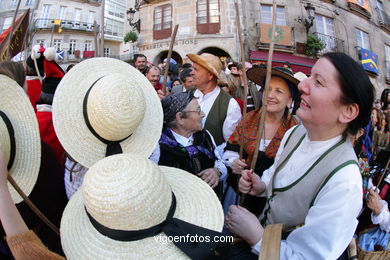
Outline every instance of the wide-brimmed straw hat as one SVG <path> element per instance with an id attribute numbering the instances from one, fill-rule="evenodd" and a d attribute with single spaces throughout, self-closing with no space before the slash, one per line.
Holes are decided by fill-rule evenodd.
<path id="1" fill-rule="evenodd" d="M 91 167 L 94 163 L 108 155 L 123 152 L 136 152 L 147 157 L 151 154 L 160 137 L 163 121 L 163 115 L 160 100 L 151 84 L 139 71 L 123 61 L 107 58 L 92 58 L 84 61 L 73 67 L 63 78 L 57 88 L 53 103 L 53 123 L 59 140 L 69 155 L 75 160 L 86 167 Z"/>
<path id="2" fill-rule="evenodd" d="M 193 62 L 198 64 L 215 76 L 219 79 L 219 75 L 221 72 L 222 68 L 222 64 L 219 58 L 216 56 L 212 54 L 208 53 L 202 53 L 201 55 L 193 54 L 187 54 L 187 57 Z"/>
<path id="3" fill-rule="evenodd" d="M 298 92 L 298 88 L 297 85 L 298 85 L 300 81 L 296 78 L 294 76 L 292 72 L 288 69 L 281 67 L 273 67 L 271 71 L 271 75 L 274 76 L 278 76 L 286 80 L 292 84 L 288 84 L 291 93 L 294 98 L 296 97 Z M 267 69 L 263 67 L 254 67 L 250 69 L 248 69 L 246 74 L 248 79 L 259 85 L 264 87 L 264 85 L 266 78 Z"/>
<path id="4" fill-rule="evenodd" d="M 22 87 L 18 85 L 15 81 L 3 75 L 0 75 L 0 146 L 0 150 L 4 153 L 9 173 L 27 196 L 31 193 L 38 177 L 40 165 L 41 151 L 41 146 L 38 125 L 34 110 L 27 96 Z M 14 202 L 18 203 L 23 200 L 10 184 L 8 184 L 11 195 Z"/>
<path id="5" fill-rule="evenodd" d="M 144 157 L 134 154 L 117 154 L 103 159 L 92 166 L 86 174 L 82 187 L 72 197 L 64 211 L 60 229 L 62 246 L 68 260 L 79 259 L 188 259 L 187 255 L 171 242 L 164 243 L 163 233 L 158 230 L 148 237 L 129 241 L 129 233 L 116 239 L 110 238 L 118 232 L 141 231 L 165 222 L 169 211 L 172 212 L 173 200 L 177 201 L 173 217 L 177 219 L 211 230 L 221 232 L 223 225 L 224 217 L 221 205 L 213 190 L 199 178 L 180 169 L 156 165 Z M 180 225 L 175 229 L 180 229 Z"/>

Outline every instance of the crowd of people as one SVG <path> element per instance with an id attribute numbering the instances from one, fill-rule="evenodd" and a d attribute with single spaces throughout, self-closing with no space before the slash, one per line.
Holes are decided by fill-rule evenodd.
<path id="1" fill-rule="evenodd" d="M 271 68 L 268 96 L 264 98 L 267 69 L 264 65 L 229 63 L 212 54 L 187 54 L 189 63 L 179 64 L 173 58 L 154 65 L 142 54 L 135 55 L 132 65 L 110 58 L 92 58 L 75 65 L 65 72 L 55 61 L 51 48 L 35 46 L 25 64 L 1 61 L 0 66 L 0 218 L 2 224 L 0 250 L 0 259 L 113 259 L 164 258 L 219 259 L 256 259 L 267 242 L 263 236 L 265 228 L 274 224 L 283 224 L 280 259 L 345 259 L 348 246 L 354 236 L 358 238 L 359 249 L 369 251 L 384 251 L 390 248 L 389 177 L 385 169 L 390 157 L 390 89 L 385 89 L 378 100 L 368 75 L 351 57 L 342 53 L 326 53 L 314 64 L 310 76 L 293 70 L 288 66 Z M 155 238 L 162 235 L 171 236 L 201 235 L 212 237 L 230 235 L 237 237 L 234 243 L 211 242 L 195 243 L 162 242 Z M 34 204 L 60 231 L 58 235 L 41 220 L 10 184 L 12 178 Z"/>

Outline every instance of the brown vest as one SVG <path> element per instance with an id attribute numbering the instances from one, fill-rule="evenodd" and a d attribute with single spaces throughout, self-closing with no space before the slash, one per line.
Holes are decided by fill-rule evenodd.
<path id="1" fill-rule="evenodd" d="M 231 96 L 224 91 L 220 90 L 220 92 L 213 104 L 210 110 L 204 125 L 204 129 L 206 129 L 210 132 L 213 137 L 215 141 L 217 146 L 225 142 L 223 134 L 223 125 L 227 115 L 227 112 Z"/>
<path id="2" fill-rule="evenodd" d="M 307 171 L 303 173 L 301 177 L 291 184 L 285 187 L 279 188 L 274 188 L 274 181 L 280 170 L 284 167 L 286 163 L 299 146 L 306 135 L 306 129 L 302 126 L 298 126 L 292 132 L 287 140 L 284 149 L 276 166 L 275 172 L 267 188 L 267 203 L 261 217 L 263 225 L 280 223 L 285 224 L 285 229 L 287 229 L 304 224 L 305 219 L 318 194 L 332 176 L 345 166 L 352 164 L 357 164 L 356 156 L 350 142 L 344 138 L 321 155 Z"/>

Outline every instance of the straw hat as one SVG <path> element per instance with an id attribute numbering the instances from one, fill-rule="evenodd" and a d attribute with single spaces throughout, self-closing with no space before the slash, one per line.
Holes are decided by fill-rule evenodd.
<path id="1" fill-rule="evenodd" d="M 193 62 L 198 64 L 204 68 L 212 74 L 219 78 L 219 74 L 221 73 L 222 68 L 222 64 L 219 58 L 216 56 L 212 54 L 208 53 L 202 53 L 201 55 L 193 54 L 187 54 L 187 57 Z"/>
<path id="2" fill-rule="evenodd" d="M 11 151 L 13 139 L 15 143 L 14 149 L 15 153 L 14 160 L 10 169 L 9 173 L 27 196 L 31 193 L 38 177 L 40 165 L 41 151 L 41 146 L 38 125 L 34 110 L 29 100 L 22 87 L 12 80 L 4 75 L 0 75 L 0 95 L 1 99 L 0 106 L 0 110 L 3 114 L 0 118 L 0 149 L 5 155 L 5 161 L 10 164 Z M 19 203 L 23 200 L 13 188 L 10 184 L 8 186 L 12 197 L 15 203 Z M 14 134 L 14 138 L 11 138 L 10 131 L 5 123 L 8 119 L 12 127 Z"/>
<path id="3" fill-rule="evenodd" d="M 302 81 L 307 78 L 308 78 L 307 75 L 302 72 L 298 72 L 294 74 L 294 77 L 300 81 Z"/>
<path id="4" fill-rule="evenodd" d="M 92 224 L 86 212 L 99 223 L 111 229 L 129 231 L 135 231 L 152 227 L 165 221 L 172 202 L 172 191 L 176 198 L 176 209 L 173 217 L 202 227 L 220 232 L 223 226 L 224 217 L 221 205 L 213 190 L 199 178 L 180 169 L 156 165 L 149 160 L 136 154 L 117 154 L 103 159 L 92 166 L 86 174 L 82 188 L 74 194 L 65 209 L 61 222 L 61 240 L 63 249 L 68 259 L 185 259 L 189 258 L 171 242 L 164 243 L 157 240 L 163 233 L 136 241 L 126 242 L 115 240 L 101 234 Z"/>
<path id="5" fill-rule="evenodd" d="M 120 142 L 120 148 L 124 153 L 133 151 L 147 157 L 151 154 L 161 135 L 163 116 L 160 99 L 149 81 L 136 69 L 124 62 L 115 59 L 105 58 L 92 58 L 84 61 L 73 67 L 63 78 L 57 88 L 53 103 L 53 123 L 60 142 L 71 157 L 86 167 L 90 167 L 96 162 L 106 156 L 106 152 L 110 145 L 106 145 L 101 139 Z M 89 121 L 89 127 L 85 121 Z"/>

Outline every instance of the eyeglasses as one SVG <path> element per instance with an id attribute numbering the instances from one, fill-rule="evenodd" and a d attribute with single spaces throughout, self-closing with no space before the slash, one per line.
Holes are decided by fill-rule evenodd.
<path id="1" fill-rule="evenodd" d="M 186 113 L 195 112 L 199 114 L 197 115 L 200 115 L 202 111 L 201 108 L 202 107 L 198 107 L 196 110 L 188 111 L 182 111 L 182 113 Z"/>

